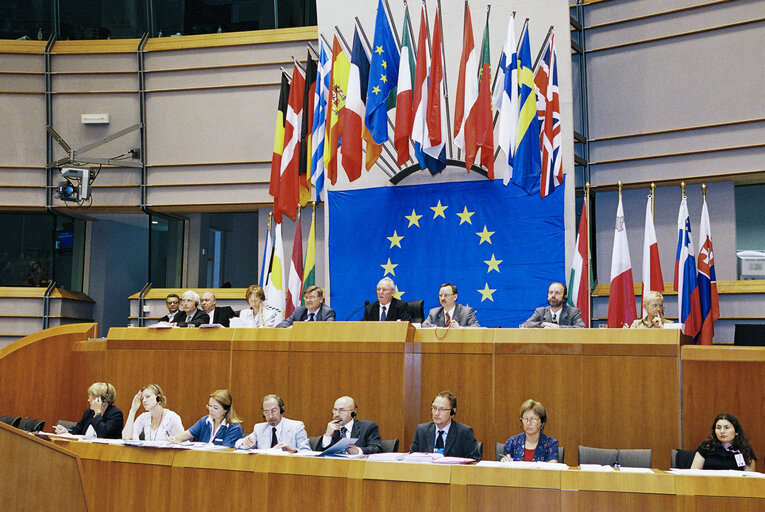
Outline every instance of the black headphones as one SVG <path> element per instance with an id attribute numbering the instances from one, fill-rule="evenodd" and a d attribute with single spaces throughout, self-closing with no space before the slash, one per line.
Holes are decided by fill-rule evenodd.
<path id="1" fill-rule="evenodd" d="M 223 404 L 223 406 L 227 413 L 230 410 L 233 399 L 231 393 L 228 391 L 226 391 L 227 397 L 229 402 L 226 406 L 226 404 Z"/>
<path id="2" fill-rule="evenodd" d="M 356 402 L 354 398 L 353 400 L 354 405 L 354 409 L 351 413 L 351 418 L 355 418 L 356 416 L 355 408 L 356 410 L 358 407 Z"/>
<path id="3" fill-rule="evenodd" d="M 262 403 L 269 399 L 275 399 L 280 409 L 280 414 L 284 415 L 285 409 L 285 404 L 281 397 L 277 395 L 273 394 L 270 394 L 265 396 Z M 261 410 L 263 413 L 263 409 L 261 405 Z M 264 414 L 261 415 L 265 418 Z"/>

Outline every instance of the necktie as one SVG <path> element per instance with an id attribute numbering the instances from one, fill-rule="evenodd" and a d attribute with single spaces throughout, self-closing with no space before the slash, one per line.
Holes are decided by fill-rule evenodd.
<path id="1" fill-rule="evenodd" d="M 552 318 L 552 323 L 558 324 L 557 314 L 555 313 L 553 313 Z"/>
<path id="2" fill-rule="evenodd" d="M 314 321 L 315 314 L 313 313 L 309 313 L 309 321 L 312 322 Z"/>
<path id="3" fill-rule="evenodd" d="M 347 428 L 343 426 L 340 430 L 340 437 L 341 439 L 346 437 L 347 432 Z"/>
<path id="4" fill-rule="evenodd" d="M 445 313 L 445 327 L 447 327 L 449 326 L 451 321 L 449 313 Z"/>
<path id="5" fill-rule="evenodd" d="M 381 306 L 381 310 L 380 321 L 386 321 L 386 310 L 387 306 Z"/>
<path id="6" fill-rule="evenodd" d="M 435 448 L 438 449 L 443 449 L 444 447 L 444 443 L 443 436 L 444 432 L 443 430 L 439 430 L 438 432 L 438 436 L 435 443 Z"/>
<path id="7" fill-rule="evenodd" d="M 276 431 L 277 431 L 276 427 L 272 427 L 272 431 L 271 446 L 272 447 L 276 446 L 278 443 Z"/>

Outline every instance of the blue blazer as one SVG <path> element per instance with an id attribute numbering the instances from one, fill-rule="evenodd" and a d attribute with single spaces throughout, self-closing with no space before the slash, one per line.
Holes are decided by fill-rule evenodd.
<path id="1" fill-rule="evenodd" d="M 213 444 L 234 447 L 236 441 L 242 437 L 243 430 L 240 423 L 221 425 L 216 433 Z M 203 416 L 188 430 L 197 442 L 209 442 L 212 431 L 212 425 L 206 421 L 209 416 Z"/>
<path id="2" fill-rule="evenodd" d="M 295 322 L 308 321 L 308 309 L 304 306 L 298 306 L 290 316 L 277 325 L 277 327 L 290 327 Z M 316 312 L 315 321 L 335 321 L 336 314 L 337 313 L 323 302 Z"/>
<path id="3" fill-rule="evenodd" d="M 540 432 L 540 436 L 539 441 L 533 455 L 533 461 L 542 461 L 546 462 L 552 460 L 558 460 L 558 441 Z M 525 432 L 517 435 L 510 437 L 505 444 L 503 452 L 506 455 L 510 455 L 515 460 L 523 460 L 524 456 L 525 442 Z"/>

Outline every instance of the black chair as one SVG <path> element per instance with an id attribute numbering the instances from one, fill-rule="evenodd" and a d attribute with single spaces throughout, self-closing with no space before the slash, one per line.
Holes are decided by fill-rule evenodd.
<path id="1" fill-rule="evenodd" d="M 652 468 L 652 449 L 605 449 L 579 446 L 579 464 L 595 464 L 613 466 L 618 462 L 619 466 L 630 467 L 637 467 Z"/>
<path id="2" fill-rule="evenodd" d="M 483 458 L 483 442 L 477 442 L 480 459 L 478 460 L 482 460 Z"/>
<path id="3" fill-rule="evenodd" d="M 56 425 L 61 426 L 67 429 L 70 429 L 74 427 L 77 423 L 78 422 L 73 421 L 63 420 L 59 419 L 56 424 Z"/>
<path id="4" fill-rule="evenodd" d="M 18 426 L 19 429 L 24 431 L 31 432 L 38 432 L 44 429 L 45 422 L 31 418 L 26 417 L 21 420 Z"/>
<path id="5" fill-rule="evenodd" d="M 421 323 L 425 320 L 424 311 L 424 300 L 419 300 L 415 301 L 407 302 L 409 311 L 411 317 L 410 322 L 413 323 Z"/>
<path id="6" fill-rule="evenodd" d="M 694 450 L 672 449 L 671 454 L 671 468 L 686 469 L 690 469 L 692 463 L 695 456 L 696 451 Z"/>
<path id="7" fill-rule="evenodd" d="M 505 443 L 495 443 L 495 455 L 496 461 L 501 461 L 503 455 Z M 565 449 L 559 445 L 558 450 L 558 459 L 557 459 L 559 463 L 564 463 Z"/>
<path id="8" fill-rule="evenodd" d="M 558 450 L 558 462 L 560 463 L 564 463 L 565 451 L 564 447 L 559 445 Z"/>
<path id="9" fill-rule="evenodd" d="M 652 468 L 652 449 L 631 449 L 621 450 L 618 450 L 618 461 L 621 467 L 631 467 Z"/>
<path id="10" fill-rule="evenodd" d="M 21 420 L 21 417 L 13 417 L 5 415 L 0 415 L 0 422 L 6 423 L 7 424 L 13 427 L 18 427 Z"/>
<path id="11" fill-rule="evenodd" d="M 386 453 L 393 452 L 397 452 L 399 445 L 399 437 L 394 439 L 388 439 L 382 440 L 382 452 Z"/>
<path id="12" fill-rule="evenodd" d="M 312 451 L 319 451 L 321 447 L 319 447 L 322 437 L 323 436 L 312 436 L 310 437 L 309 438 L 309 444 Z"/>

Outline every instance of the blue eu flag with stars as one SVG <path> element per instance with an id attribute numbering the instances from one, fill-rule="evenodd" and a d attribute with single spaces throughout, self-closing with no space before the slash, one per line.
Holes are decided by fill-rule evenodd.
<path id="1" fill-rule="evenodd" d="M 388 140 L 388 118 L 387 114 L 389 94 L 394 93 L 397 86 L 400 58 L 400 52 L 395 40 L 381 0 L 378 4 L 368 86 L 366 92 L 366 104 L 365 123 L 376 144 L 382 144 Z"/>
<path id="2" fill-rule="evenodd" d="M 362 312 L 351 313 L 367 301 L 374 302 L 377 282 L 386 275 L 395 281 L 398 291 L 397 297 L 405 301 L 425 300 L 425 314 L 431 308 L 438 307 L 438 291 L 442 283 L 455 284 L 458 290 L 457 303 L 475 308 L 479 323 L 485 327 L 517 327 L 533 313 L 534 308 L 545 304 L 549 282 L 565 280 L 565 259 L 563 187 L 558 187 L 544 200 L 517 187 L 504 187 L 501 181 L 483 180 L 422 185 L 386 187 L 345 191 L 329 191 L 329 234 L 330 304 L 338 313 L 337 320 L 360 320 Z"/>

